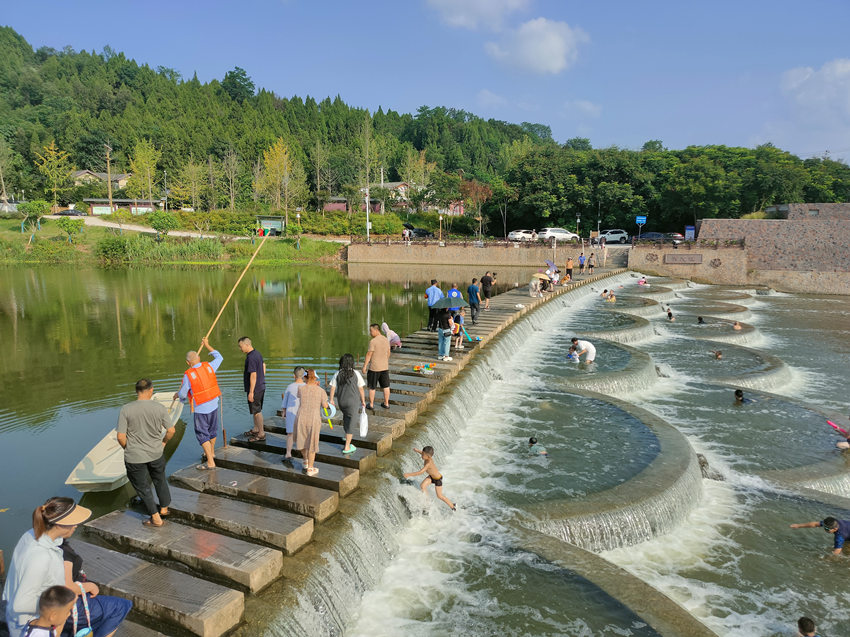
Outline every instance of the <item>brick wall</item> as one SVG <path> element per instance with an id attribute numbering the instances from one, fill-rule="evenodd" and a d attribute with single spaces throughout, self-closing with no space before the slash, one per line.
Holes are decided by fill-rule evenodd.
<path id="1" fill-rule="evenodd" d="M 640 245 L 631 249 L 629 255 L 629 268 L 647 274 L 686 278 L 697 282 L 732 285 L 748 285 L 747 251 L 739 247 L 723 248 L 694 248 L 690 250 L 683 248 L 675 249 L 671 246 Z M 672 257 L 686 256 L 690 257 L 701 256 L 701 263 L 666 263 L 665 259 L 668 255 Z"/>
<path id="2" fill-rule="evenodd" d="M 559 246 L 555 249 L 543 246 L 525 247 L 514 248 L 513 244 L 482 247 L 467 246 L 450 244 L 441 248 L 433 242 L 427 246 L 415 243 L 408 246 L 401 244 L 376 243 L 370 244 L 352 244 L 348 246 L 347 259 L 350 263 L 460 265 L 469 265 L 480 266 L 490 269 L 501 266 L 541 267 L 546 259 L 554 260 L 562 269 L 569 255 L 576 260 L 582 251 L 580 247 Z M 584 249 L 585 255 L 596 252 L 597 265 L 601 265 L 599 250 Z M 614 249 L 609 249 L 610 256 Z"/>

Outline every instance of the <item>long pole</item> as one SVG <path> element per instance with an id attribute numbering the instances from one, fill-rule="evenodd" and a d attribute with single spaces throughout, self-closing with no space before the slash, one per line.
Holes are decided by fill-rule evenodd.
<path id="1" fill-rule="evenodd" d="M 209 338 L 209 337 L 232 297 L 242 279 L 252 264 L 258 253 L 270 235 L 265 235 L 262 241 L 256 249 L 231 290 L 209 329 L 204 338 Z M 197 349 L 200 351 L 203 344 Z"/>
<path id="2" fill-rule="evenodd" d="M 111 215 L 114 212 L 113 201 L 112 182 L 111 177 L 111 158 L 110 154 L 112 149 L 108 144 L 105 144 L 106 152 L 107 176 L 107 181 L 109 204 L 109 210 Z"/>

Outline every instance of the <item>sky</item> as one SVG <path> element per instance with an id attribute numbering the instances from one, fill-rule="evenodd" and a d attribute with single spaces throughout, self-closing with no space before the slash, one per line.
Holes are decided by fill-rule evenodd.
<path id="1" fill-rule="evenodd" d="M 163 0 L 136 2 L 50 0 L 0 0 L 0 22 L 20 32 L 32 45 L 102 51 L 106 44 L 143 64 L 175 68 L 184 78 L 219 79 L 236 65 L 245 69 L 256 84 L 281 96 L 340 97 L 350 105 L 413 113 L 421 105 L 459 108 L 489 119 L 549 124 L 557 141 L 586 136 L 597 147 L 639 148 L 646 140 L 659 139 L 669 148 L 708 144 L 753 146 L 767 141 L 803 157 L 825 155 L 850 160 L 850 0 L 716 0 L 709 2 L 654 0 L 571 1 L 567 0 Z"/>

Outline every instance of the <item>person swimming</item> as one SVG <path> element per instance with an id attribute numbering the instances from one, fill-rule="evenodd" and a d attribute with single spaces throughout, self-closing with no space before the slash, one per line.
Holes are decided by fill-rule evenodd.
<path id="1" fill-rule="evenodd" d="M 698 316 L 697 319 L 697 324 L 701 325 L 704 324 L 705 324 L 705 322 L 702 316 Z"/>
<path id="2" fill-rule="evenodd" d="M 710 352 L 714 355 L 714 356 L 716 360 L 721 360 L 722 358 L 722 351 L 720 350 L 714 350 Z"/>
<path id="3" fill-rule="evenodd" d="M 538 444 L 536 437 L 529 437 L 529 452 L 533 455 L 537 455 L 548 456 L 547 450 L 543 446 Z"/>
<path id="4" fill-rule="evenodd" d="M 741 324 L 737 321 L 736 320 L 733 324 L 732 329 L 737 331 L 742 329 L 742 328 Z"/>
<path id="5" fill-rule="evenodd" d="M 756 402 L 754 399 L 746 398 L 744 395 L 743 390 L 737 388 L 734 393 L 735 400 L 735 404 L 739 405 L 744 404 L 748 404 Z"/>

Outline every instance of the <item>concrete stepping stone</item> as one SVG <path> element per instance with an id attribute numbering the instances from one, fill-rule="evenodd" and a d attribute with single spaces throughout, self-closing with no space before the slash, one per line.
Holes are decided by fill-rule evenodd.
<path id="1" fill-rule="evenodd" d="M 350 454 L 342 454 L 342 445 L 320 441 L 319 448 L 315 458 L 317 462 L 332 464 L 358 469 L 362 474 L 375 468 L 377 464 L 377 454 L 373 450 L 361 448 Z M 238 446 L 285 455 L 286 445 L 285 437 L 277 434 L 267 433 L 265 441 L 249 442 L 246 437 L 242 436 L 231 438 L 231 444 Z M 294 449 L 293 454 L 300 457 L 300 452 Z"/>
<path id="2" fill-rule="evenodd" d="M 121 637 L 168 637 L 165 635 L 157 631 L 133 622 L 125 620 L 120 624 L 120 633 Z"/>
<path id="3" fill-rule="evenodd" d="M 440 383 L 439 379 L 428 375 L 424 375 L 419 372 L 414 372 L 411 367 L 409 372 L 395 371 L 391 370 L 390 376 L 391 384 L 395 382 L 420 387 L 429 392 L 434 391 Z"/>
<path id="4" fill-rule="evenodd" d="M 341 498 L 348 495 L 359 486 L 359 470 L 332 464 L 316 463 L 319 473 L 315 476 L 309 476 L 302 472 L 302 462 L 292 463 L 292 465 L 284 464 L 279 454 L 233 446 L 229 446 L 216 452 L 216 462 L 218 466 L 254 474 L 262 475 L 286 481 L 309 485 L 338 492 Z"/>
<path id="5" fill-rule="evenodd" d="M 365 438 L 355 435 L 351 440 L 356 447 L 375 450 L 379 456 L 387 455 L 392 447 L 392 436 L 382 432 L 372 430 L 372 420 L 379 417 L 370 415 L 370 430 Z M 340 444 L 344 444 L 344 431 L 342 427 L 342 415 L 338 412 L 336 417 L 332 421 L 335 427 L 332 431 L 324 428 L 320 434 L 320 440 Z M 285 435 L 286 431 L 282 420 L 274 418 L 264 424 L 264 431 L 277 434 Z M 394 422 L 396 419 L 381 419 L 382 422 Z"/>
<path id="6" fill-rule="evenodd" d="M 428 387 L 421 384 L 410 383 L 406 377 L 400 376 L 393 377 L 392 374 L 390 379 L 392 392 L 409 395 L 420 396 L 427 398 L 432 397 L 433 393 Z"/>
<path id="7" fill-rule="evenodd" d="M 376 394 L 374 409 L 367 406 L 366 410 L 369 417 L 376 416 L 402 420 L 407 424 L 412 423 L 418 415 L 419 411 L 415 405 L 398 404 L 393 402 L 392 394 L 389 408 L 381 407 L 379 404 L 383 397 Z"/>
<path id="8" fill-rule="evenodd" d="M 280 576 L 283 560 L 282 551 L 258 545 L 210 531 L 188 526 L 169 520 L 161 528 L 144 527 L 141 522 L 146 517 L 130 511 L 116 511 L 86 523 L 86 529 L 111 543 L 163 559 L 179 562 L 206 576 L 217 578 L 236 584 L 253 592 L 259 591 Z"/>
<path id="9" fill-rule="evenodd" d="M 170 478 L 171 482 L 182 487 L 205 493 L 214 493 L 269 506 L 311 517 L 320 523 L 335 513 L 338 509 L 339 495 L 333 491 L 224 468 L 202 471 L 189 467 L 175 472 Z"/>
<path id="10" fill-rule="evenodd" d="M 172 501 L 169 509 L 173 517 L 183 518 L 196 523 L 206 525 L 249 540 L 263 543 L 281 549 L 286 555 L 292 555 L 311 540 L 315 522 L 311 517 L 206 493 L 170 486 Z"/>
<path id="11" fill-rule="evenodd" d="M 72 546 L 83 560 L 88 579 L 98 584 L 102 593 L 129 599 L 134 603 L 134 610 L 157 621 L 176 625 L 195 635 L 206 637 L 218 637 L 227 633 L 238 625 L 244 611 L 244 593 L 135 557 L 76 540 Z"/>

